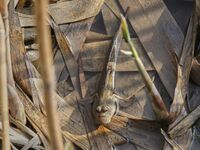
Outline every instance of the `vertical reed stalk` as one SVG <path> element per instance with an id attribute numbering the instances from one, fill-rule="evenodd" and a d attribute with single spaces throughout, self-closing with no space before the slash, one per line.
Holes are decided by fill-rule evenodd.
<path id="1" fill-rule="evenodd" d="M 9 123 L 8 106 L 8 101 L 7 84 L 7 73 L 6 56 L 6 47 L 5 38 L 6 38 L 4 25 L 3 20 L 1 13 L 0 14 L 0 47 L 1 45 L 0 54 L 0 95 L 1 109 L 2 123 L 3 129 L 2 133 L 3 139 L 2 149 L 5 150 L 10 150 L 10 146 L 9 131 Z"/>
<path id="2" fill-rule="evenodd" d="M 50 32 L 49 27 L 45 24 L 47 23 L 46 21 L 48 16 L 47 9 L 48 1 L 46 0 L 37 0 L 35 1 L 36 5 L 35 9 L 36 15 L 37 28 L 38 36 L 39 50 L 40 54 L 40 58 L 42 70 L 42 76 L 44 84 L 44 89 L 45 103 L 47 116 L 49 131 L 50 139 L 52 150 L 63 150 L 63 142 L 61 134 L 61 132 L 59 124 L 59 120 L 57 112 L 56 113 L 57 105 L 55 99 L 55 94 L 54 88 L 55 90 L 54 77 L 54 70 L 52 58 L 52 52 L 50 36 Z"/>
<path id="3" fill-rule="evenodd" d="M 13 80 L 12 68 L 10 54 L 10 44 L 9 31 L 9 27 L 8 12 L 8 6 L 9 0 L 2 0 L 3 4 L 2 8 L 3 7 L 2 15 L 4 23 L 6 38 L 6 52 L 7 58 L 6 56 L 7 60 L 7 67 L 8 73 L 7 71 L 8 77 L 8 84 L 9 82 L 12 86 L 15 85 L 14 78 Z"/>

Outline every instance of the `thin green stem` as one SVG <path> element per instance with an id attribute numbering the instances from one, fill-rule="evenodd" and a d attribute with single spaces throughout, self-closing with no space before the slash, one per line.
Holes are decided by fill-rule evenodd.
<path id="1" fill-rule="evenodd" d="M 163 120 L 168 119 L 169 115 L 168 111 L 163 101 L 161 96 L 156 87 L 152 81 L 143 64 L 135 47 L 131 39 L 126 20 L 123 16 L 121 16 L 122 24 L 122 29 L 125 40 L 127 41 L 130 47 L 130 49 L 132 53 L 132 55 L 135 59 L 136 64 L 141 75 L 149 92 L 153 99 L 153 107 L 156 115 L 159 120 Z"/>

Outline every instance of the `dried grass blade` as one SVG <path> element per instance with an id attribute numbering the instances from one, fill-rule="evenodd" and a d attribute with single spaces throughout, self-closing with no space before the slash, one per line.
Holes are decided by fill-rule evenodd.
<path id="1" fill-rule="evenodd" d="M 9 0 L 3 0 L 2 7 L 3 7 L 2 11 L 2 15 L 4 23 L 6 38 L 6 53 L 7 71 L 7 81 L 9 85 L 8 89 L 9 93 L 8 92 L 9 102 L 9 109 L 12 116 L 16 119 L 20 121 L 25 124 L 26 122 L 25 114 L 23 105 L 22 104 L 16 92 L 15 83 L 13 76 L 11 60 L 10 49 L 10 42 L 9 31 L 10 33 L 9 26 L 9 21 L 8 17 L 9 13 L 8 12 L 8 8 Z"/>
<path id="2" fill-rule="evenodd" d="M 63 55 L 65 64 L 69 72 L 70 77 L 74 88 L 78 93 L 79 94 L 78 97 L 81 97 L 81 90 L 79 76 L 79 69 L 78 64 L 75 59 L 75 58 L 72 53 L 72 48 L 68 40 L 64 35 L 62 31 L 61 31 L 59 27 L 56 23 L 52 18 L 50 18 L 49 23 L 53 29 L 56 36 L 57 41 L 61 51 L 62 55 Z"/>
<path id="3" fill-rule="evenodd" d="M 16 119 L 20 121 L 25 124 L 26 120 L 23 106 L 16 92 L 15 87 L 15 83 L 13 78 L 11 62 L 10 53 L 10 47 L 9 30 L 8 12 L 8 6 L 9 0 L 4 0 L 3 3 L 1 3 L 4 9 L 3 10 L 3 19 L 5 28 L 6 36 L 6 53 L 7 71 L 7 81 L 8 83 L 6 87 L 8 88 L 9 99 L 9 107 L 11 115 Z"/>
<path id="4" fill-rule="evenodd" d="M 58 24 L 63 24 L 68 23 L 75 22 L 89 18 L 93 17 L 97 15 L 101 9 L 102 4 L 103 6 L 104 0 L 80 0 L 82 1 L 76 0 L 72 0 L 74 1 L 65 1 L 60 3 L 50 4 L 48 8 L 49 8 L 49 12 L 50 14 L 56 22 Z M 20 13 L 19 12 L 20 23 L 21 27 L 35 26 L 36 22 L 35 21 L 35 16 L 31 15 L 27 15 Z M 60 15 L 61 14 L 63 15 Z M 63 17 L 64 16 L 66 17 Z"/>
<path id="5" fill-rule="evenodd" d="M 183 107 L 183 105 L 185 101 L 186 95 L 188 94 L 187 87 L 188 89 L 189 74 L 191 69 L 193 54 L 194 56 L 194 45 L 196 34 L 196 28 L 197 30 L 196 22 L 197 20 L 196 15 L 194 10 L 194 14 L 191 17 L 190 22 L 188 28 L 187 34 L 184 42 L 183 49 L 180 61 L 178 65 L 178 72 L 181 76 L 178 78 L 176 90 L 178 90 L 179 91 L 175 92 L 174 102 L 172 104 L 171 108 L 170 112 L 174 113 L 174 110 L 178 111 L 176 114 L 176 118 L 177 116 L 179 117 L 174 119 L 177 119 L 170 125 L 169 130 L 169 131 L 173 136 L 170 137 L 176 137 L 175 135 L 175 131 L 173 134 L 171 133 L 180 127 L 179 125 L 182 124 L 180 120 L 187 120 L 187 119 L 190 115 L 190 114 L 187 116 L 182 114 L 179 116 L 178 116 L 180 113 Z M 185 126 L 188 126 L 195 122 L 195 120 L 193 120 L 187 125 Z M 178 134 L 182 133 L 182 131 L 181 130 Z M 198 116 L 194 116 L 193 119 L 197 117 Z M 186 111 L 184 107 L 184 112 Z M 181 108 L 176 108 L 176 107 L 180 107 Z M 175 108 L 172 109 L 172 106 L 173 107 Z M 183 72 L 182 73 L 182 74 L 179 73 Z"/>
<path id="6" fill-rule="evenodd" d="M 169 138 L 168 136 L 163 129 L 161 129 L 161 133 L 164 137 L 167 142 L 173 147 L 173 150 L 183 150 L 183 148 L 179 145 L 176 143 L 177 142 L 171 139 L 170 140 L 170 136 Z"/>

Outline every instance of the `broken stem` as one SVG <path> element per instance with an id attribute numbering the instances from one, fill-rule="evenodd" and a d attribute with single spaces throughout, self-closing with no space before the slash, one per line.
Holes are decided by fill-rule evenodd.
<path id="1" fill-rule="evenodd" d="M 42 70 L 42 76 L 44 84 L 44 90 L 45 102 L 47 117 L 49 132 L 50 136 L 51 148 L 54 150 L 63 150 L 63 143 L 59 121 L 58 115 L 57 112 L 57 105 L 55 99 L 55 94 L 54 88 L 55 90 L 54 77 L 54 68 L 52 64 L 53 64 L 52 51 L 50 37 L 50 32 L 49 28 L 46 24 L 46 19 L 48 18 L 47 9 L 48 1 L 46 0 L 36 0 L 36 5 L 37 11 L 35 11 L 36 13 L 37 29 L 39 46 L 40 58 Z"/>
<path id="2" fill-rule="evenodd" d="M 136 58 L 135 59 L 135 61 L 139 71 L 141 74 L 147 88 L 152 97 L 153 103 L 152 103 L 154 111 L 156 115 L 158 120 L 168 120 L 169 118 L 169 113 L 158 91 L 156 87 L 152 81 L 144 66 L 132 41 L 130 35 L 128 28 L 128 26 L 125 18 L 121 14 L 122 26 L 123 35 L 125 39 L 128 43 L 130 47 L 132 53 L 132 57 Z"/>
<path id="3" fill-rule="evenodd" d="M 10 150 L 10 146 L 9 131 L 9 123 L 8 106 L 8 101 L 7 84 L 7 73 L 6 56 L 6 45 L 5 41 L 6 39 L 5 34 L 5 30 L 3 22 L 3 19 L 0 12 L 0 43 L 1 47 L 0 56 L 0 95 L 1 109 L 2 123 L 3 129 L 2 134 L 3 140 L 2 149 L 5 150 Z"/>

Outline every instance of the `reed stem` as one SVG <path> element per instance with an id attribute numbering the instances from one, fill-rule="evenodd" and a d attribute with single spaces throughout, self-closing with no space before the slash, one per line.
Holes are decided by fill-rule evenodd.
<path id="1" fill-rule="evenodd" d="M 128 43 L 130 47 L 132 53 L 132 57 L 134 57 L 137 67 L 142 77 L 149 92 L 152 97 L 153 102 L 152 103 L 154 111 L 159 121 L 160 120 L 165 120 L 169 118 L 169 113 L 156 87 L 152 81 L 143 64 L 135 47 L 131 39 L 126 20 L 124 16 L 121 16 L 122 23 L 122 27 L 123 35 L 125 39 Z"/>
<path id="2" fill-rule="evenodd" d="M 63 150 L 63 142 L 61 134 L 61 130 L 59 124 L 59 120 L 57 112 L 57 105 L 55 99 L 55 95 L 54 70 L 52 58 L 52 50 L 51 46 L 50 33 L 49 26 L 46 25 L 46 21 L 48 16 L 47 10 L 48 2 L 47 0 L 36 0 L 35 2 L 36 6 L 35 10 L 36 14 L 37 29 L 38 37 L 39 49 L 41 66 L 42 72 L 42 76 L 44 84 L 45 108 L 46 106 L 47 119 L 48 123 L 49 131 L 51 146 L 52 150 Z"/>
<path id="3" fill-rule="evenodd" d="M 2 149 L 5 150 L 10 150 L 10 144 L 9 131 L 9 127 L 8 102 L 7 84 L 7 72 L 6 55 L 6 44 L 5 42 L 6 38 L 4 25 L 3 20 L 1 13 L 0 14 L 0 47 L 1 45 L 0 54 L 0 97 L 1 107 L 2 125 L 3 130 L 2 133 L 3 138 Z"/>

